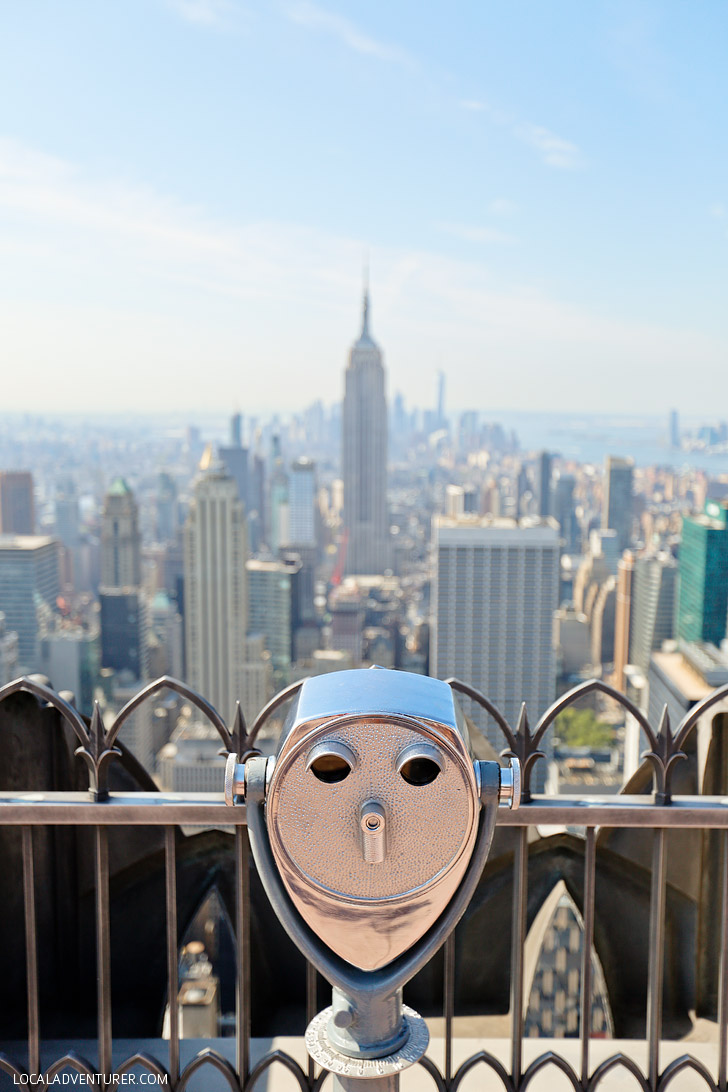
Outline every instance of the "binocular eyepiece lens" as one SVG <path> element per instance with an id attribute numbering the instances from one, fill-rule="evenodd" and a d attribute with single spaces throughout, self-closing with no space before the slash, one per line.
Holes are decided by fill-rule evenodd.
<path id="1" fill-rule="evenodd" d="M 431 759 L 423 757 L 409 759 L 405 762 L 400 769 L 400 774 L 407 783 L 414 786 L 420 786 L 432 783 L 437 777 L 441 771 L 439 766 Z"/>
<path id="2" fill-rule="evenodd" d="M 315 760 L 311 765 L 311 771 L 318 780 L 325 783 L 337 783 L 342 781 L 347 777 L 350 772 L 350 767 L 345 760 L 337 756 L 332 755 L 330 756 L 323 756 Z"/>
<path id="3" fill-rule="evenodd" d="M 306 763 L 306 769 L 311 771 L 316 778 L 323 783 L 332 784 L 341 782 L 348 776 L 355 764 L 355 756 L 351 749 L 344 744 L 337 741 L 328 741 L 313 748 Z"/>
<path id="4" fill-rule="evenodd" d="M 405 782 L 413 786 L 422 786 L 430 784 L 436 779 L 443 769 L 443 760 L 439 751 L 436 747 L 426 743 L 416 743 L 405 748 L 399 755 L 395 764 L 395 768 Z"/>

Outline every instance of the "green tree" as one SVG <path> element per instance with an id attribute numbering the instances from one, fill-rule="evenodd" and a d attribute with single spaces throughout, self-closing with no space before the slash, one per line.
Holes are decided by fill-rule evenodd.
<path id="1" fill-rule="evenodd" d="M 609 746 L 614 742 L 615 730 L 613 726 L 599 719 L 594 711 L 590 709 L 568 708 L 557 718 L 554 725 L 555 739 L 561 746 L 572 747 L 585 747 L 600 748 Z"/>

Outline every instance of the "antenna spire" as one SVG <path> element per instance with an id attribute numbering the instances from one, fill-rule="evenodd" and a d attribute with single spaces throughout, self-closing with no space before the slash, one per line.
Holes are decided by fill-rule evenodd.
<path id="1" fill-rule="evenodd" d="M 362 337 L 370 337 L 368 324 L 369 322 L 369 260 L 367 255 L 365 259 L 363 273 L 363 310 Z"/>

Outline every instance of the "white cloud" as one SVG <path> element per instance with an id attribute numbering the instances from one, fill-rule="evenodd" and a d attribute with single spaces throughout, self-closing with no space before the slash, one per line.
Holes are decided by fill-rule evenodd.
<path id="1" fill-rule="evenodd" d="M 576 169 L 583 166 L 583 158 L 578 148 L 574 143 L 559 136 L 545 127 L 526 122 L 518 122 L 511 114 L 492 106 L 484 100 L 461 100 L 459 104 L 460 108 L 471 112 L 483 114 L 492 123 L 500 127 L 509 127 L 513 136 L 529 145 L 537 151 L 546 165 L 562 169 Z"/>
<path id="2" fill-rule="evenodd" d="M 3 407 L 7 408 L 110 409 L 102 376 L 116 376 L 114 409 L 161 405 L 171 409 L 221 409 L 239 397 L 252 407 L 299 408 L 318 396 L 329 402 L 339 399 L 346 350 L 357 332 L 362 241 L 291 223 L 219 221 L 200 208 L 139 185 L 91 178 L 73 165 L 5 140 L 0 145 L 0 234 L 5 261 L 0 262 L 0 326 L 3 332 Z M 402 389 L 409 398 L 420 399 L 423 361 L 445 360 L 453 405 L 584 408 L 584 404 L 615 410 L 626 388 L 633 404 L 662 409 L 655 402 L 655 370 L 665 407 L 680 402 L 686 412 L 698 411 L 701 392 L 710 386 L 718 401 L 728 399 L 725 341 L 697 330 L 633 321 L 589 310 L 506 280 L 495 264 L 451 259 L 436 251 L 377 246 L 372 255 L 373 332 L 385 348 L 391 390 Z M 489 229 L 451 223 L 443 226 L 482 241 Z M 685 387 L 685 360 L 690 360 L 700 381 Z"/>
<path id="3" fill-rule="evenodd" d="M 406 51 L 370 36 L 351 21 L 342 16 L 324 9 L 309 0 L 300 0 L 287 6 L 286 11 L 288 16 L 293 22 L 310 29 L 324 32 L 333 36 L 349 48 L 363 55 L 409 67 L 413 65 L 413 59 Z"/>
<path id="4" fill-rule="evenodd" d="M 715 202 L 710 207 L 709 211 L 711 216 L 714 218 L 722 220 L 726 217 L 726 206 L 721 202 Z"/>
<path id="5" fill-rule="evenodd" d="M 482 243 L 511 244 L 515 242 L 514 236 L 501 231 L 484 226 L 471 225 L 453 222 L 439 222 L 436 226 L 442 231 L 468 242 Z"/>
<path id="6" fill-rule="evenodd" d="M 492 215 L 504 217 L 512 215 L 517 211 L 518 207 L 514 201 L 504 198 L 497 198 L 488 203 L 488 210 Z"/>
<path id="7" fill-rule="evenodd" d="M 230 0 L 166 0 L 167 6 L 183 19 L 192 23 L 206 26 L 223 27 L 228 27 L 230 18 L 236 14 L 238 9 Z"/>
<path id="8" fill-rule="evenodd" d="M 529 124 L 519 126 L 514 130 L 517 136 L 539 152 L 544 163 L 555 168 L 570 170 L 580 168 L 583 164 L 581 153 L 575 144 L 558 136 L 545 127 Z"/>
<path id="9" fill-rule="evenodd" d="M 460 108 L 466 111 L 483 114 L 494 124 L 501 126 L 509 124 L 513 119 L 510 114 L 484 100 L 470 100 L 461 100 L 459 103 Z"/>

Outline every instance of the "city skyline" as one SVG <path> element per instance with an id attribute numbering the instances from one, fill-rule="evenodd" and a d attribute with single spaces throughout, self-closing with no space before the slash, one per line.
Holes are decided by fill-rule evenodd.
<path id="1" fill-rule="evenodd" d="M 134 412 L 149 406 L 221 412 L 234 400 L 288 411 L 315 396 L 332 402 L 341 396 L 340 373 L 357 307 L 362 262 L 369 254 L 379 339 L 387 348 L 390 397 L 399 389 L 410 402 L 446 372 L 449 405 L 619 412 L 628 404 L 658 412 L 698 413 L 705 389 L 718 404 L 728 398 L 728 327 L 722 300 L 728 202 L 721 111 L 726 79 L 720 46 L 726 13 L 717 3 L 689 12 L 677 5 L 618 4 L 597 12 L 569 3 L 557 13 L 522 3 L 502 9 L 466 5 L 448 18 L 433 10 L 300 2 L 267 6 L 224 0 L 134 0 L 116 12 L 77 0 L 37 21 L 30 8 L 14 5 L 1 36 L 0 215 L 4 238 L 5 409 L 98 411 L 108 406 L 111 383 L 116 409 Z"/>

